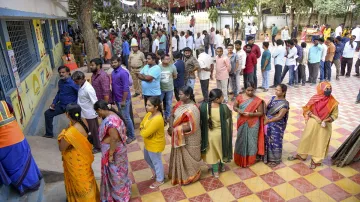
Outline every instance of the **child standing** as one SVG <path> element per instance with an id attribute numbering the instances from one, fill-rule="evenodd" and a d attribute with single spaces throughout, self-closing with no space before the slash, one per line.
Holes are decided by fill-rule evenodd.
<path id="1" fill-rule="evenodd" d="M 200 108 L 200 112 L 201 130 L 202 138 L 201 147 L 202 157 L 204 161 L 212 166 L 212 172 L 214 177 L 217 178 L 219 177 L 219 170 L 224 173 L 225 169 L 223 162 L 230 162 L 232 159 L 232 127 L 233 129 L 232 120 L 232 111 L 228 108 L 226 104 L 222 104 L 224 99 L 223 92 L 219 89 L 212 89 L 209 94 L 209 103 L 203 102 Z"/>
<path id="2" fill-rule="evenodd" d="M 156 179 L 156 181 L 152 184 L 150 186 L 151 189 L 155 189 L 164 183 L 164 168 L 162 162 L 161 153 L 165 147 L 164 122 L 162 111 L 161 102 L 159 97 L 151 97 L 147 100 L 146 107 L 147 113 L 144 118 L 140 124 L 140 134 L 144 139 L 144 157 L 146 161 L 150 167 L 153 173 L 152 179 Z"/>

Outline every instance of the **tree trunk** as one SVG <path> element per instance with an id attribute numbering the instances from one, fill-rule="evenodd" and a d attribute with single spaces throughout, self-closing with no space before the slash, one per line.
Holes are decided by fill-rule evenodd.
<path id="1" fill-rule="evenodd" d="M 353 12 L 349 12 L 349 16 L 350 14 L 349 19 L 350 17 L 349 22 L 349 27 L 351 28 L 353 25 Z"/>
<path id="2" fill-rule="evenodd" d="M 94 34 L 93 27 L 92 18 L 91 16 L 93 8 L 93 0 L 79 0 L 77 4 L 77 8 L 79 21 L 79 25 L 82 31 L 86 49 L 86 53 L 89 60 L 99 57 L 98 52 L 98 43 Z M 88 72 L 89 70 L 89 64 L 88 66 Z"/>
<path id="3" fill-rule="evenodd" d="M 321 26 L 322 24 L 322 16 L 318 11 L 317 17 L 318 21 L 317 19 L 319 25 Z"/>
<path id="4" fill-rule="evenodd" d="M 289 35 L 291 36 L 293 29 L 294 24 L 295 12 L 295 8 L 291 8 L 290 11 L 290 16 L 289 31 Z"/>
<path id="5" fill-rule="evenodd" d="M 344 24 L 344 26 L 345 28 L 346 24 L 348 13 L 345 13 L 344 19 L 344 23 L 343 21 Z"/>
<path id="6" fill-rule="evenodd" d="M 262 19 L 263 17 L 262 12 L 262 8 L 261 1 L 259 1 L 258 6 L 258 20 L 257 25 L 259 29 L 258 35 L 257 33 L 256 36 L 258 40 L 260 36 L 260 33 L 263 33 L 263 27 L 261 25 Z"/>
<path id="7" fill-rule="evenodd" d="M 170 2 L 172 1 L 169 1 L 168 4 L 168 19 L 169 25 L 168 25 L 170 37 L 169 38 L 169 53 L 171 59 L 172 57 L 172 27 L 170 26 L 171 24 L 171 4 Z"/>
<path id="8" fill-rule="evenodd" d="M 300 27 L 300 19 L 301 15 L 299 12 L 296 16 L 296 26 L 298 27 L 298 31 Z"/>

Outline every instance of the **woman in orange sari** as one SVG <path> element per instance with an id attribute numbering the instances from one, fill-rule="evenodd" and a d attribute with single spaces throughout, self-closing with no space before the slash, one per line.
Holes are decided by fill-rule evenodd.
<path id="1" fill-rule="evenodd" d="M 172 136 L 171 141 L 172 146 L 171 151 L 169 167 L 169 178 L 173 185 L 179 184 L 182 185 L 186 185 L 195 182 L 200 178 L 201 172 L 200 165 L 201 167 L 201 141 L 200 118 L 200 112 L 195 103 L 193 91 L 191 87 L 186 86 L 180 89 L 179 94 L 180 101 L 176 104 L 170 117 L 168 133 Z"/>
<path id="2" fill-rule="evenodd" d="M 330 82 L 321 82 L 317 87 L 317 94 L 311 97 L 309 101 L 303 108 L 303 113 L 306 123 L 305 129 L 304 129 L 299 146 L 297 150 L 297 155 L 288 157 L 290 158 L 287 159 L 291 161 L 296 159 L 300 160 L 305 161 L 308 155 L 312 156 L 310 167 L 311 169 L 315 169 L 316 167 L 321 165 L 322 160 L 326 157 L 328 150 L 331 136 L 332 132 L 332 122 L 337 119 L 338 115 L 338 101 L 331 95 L 332 89 Z"/>
<path id="3" fill-rule="evenodd" d="M 237 127 L 238 131 L 235 146 L 234 156 L 234 160 L 236 164 L 242 167 L 248 167 L 256 162 L 257 158 L 257 154 L 263 156 L 265 147 L 264 136 L 264 101 L 253 94 L 255 90 L 254 83 L 248 82 L 245 94 L 241 94 L 237 96 L 236 101 L 233 108 L 235 112 L 239 113 L 237 123 Z"/>
<path id="4" fill-rule="evenodd" d="M 94 159 L 92 152 L 92 146 L 87 139 L 88 129 L 84 122 L 81 119 L 81 107 L 76 104 L 69 104 L 66 108 L 66 115 L 70 121 L 70 127 L 67 129 L 62 131 L 58 136 L 59 148 L 62 154 L 63 164 L 64 169 L 65 187 L 68 202 L 96 202 L 100 201 L 100 197 L 98 187 L 96 183 L 93 171 L 91 166 Z"/>

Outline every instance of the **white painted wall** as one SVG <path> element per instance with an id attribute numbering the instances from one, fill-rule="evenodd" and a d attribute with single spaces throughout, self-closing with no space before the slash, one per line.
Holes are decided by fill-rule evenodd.
<path id="1" fill-rule="evenodd" d="M 264 16 L 265 20 L 265 26 L 266 28 L 270 28 L 272 25 L 272 24 L 276 23 L 275 24 L 279 29 L 281 29 L 287 25 L 288 25 L 289 21 L 289 17 L 287 17 L 288 19 L 286 20 L 286 16 L 284 15 L 280 15 L 282 16 Z"/>
<path id="2" fill-rule="evenodd" d="M 23 11 L 32 12 L 43 14 L 51 15 L 61 17 L 67 17 L 68 3 L 60 0 L 0 0 L 0 6 L 1 8 L 5 8 Z"/>

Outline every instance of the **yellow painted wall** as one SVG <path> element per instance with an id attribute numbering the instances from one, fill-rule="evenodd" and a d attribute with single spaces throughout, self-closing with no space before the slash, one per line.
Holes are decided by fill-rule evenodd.
<path id="1" fill-rule="evenodd" d="M 48 84 L 52 74 L 51 66 L 49 56 L 45 55 L 40 63 L 25 80 L 21 81 L 22 92 L 18 94 L 15 90 L 11 95 L 11 101 L 14 108 L 15 113 L 17 120 L 22 128 L 25 128 L 32 117 L 35 109 Z"/>
<path id="2" fill-rule="evenodd" d="M 44 46 L 44 41 L 41 28 L 41 20 L 37 19 L 35 20 L 33 20 L 33 24 L 35 29 L 36 37 L 39 49 L 40 57 L 42 60 L 43 58 L 46 54 L 45 45 Z"/>
<path id="3" fill-rule="evenodd" d="M 57 69 L 61 64 L 62 66 L 63 62 L 61 58 L 63 54 L 63 46 L 61 42 L 59 42 L 52 51 L 53 53 L 54 59 L 55 69 Z"/>

